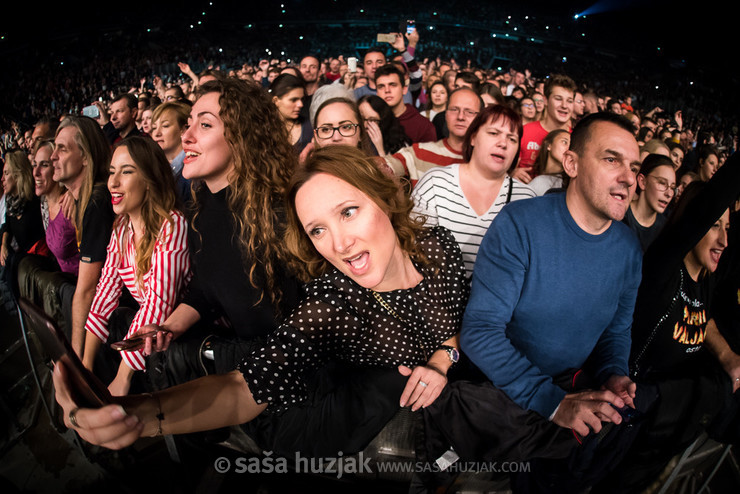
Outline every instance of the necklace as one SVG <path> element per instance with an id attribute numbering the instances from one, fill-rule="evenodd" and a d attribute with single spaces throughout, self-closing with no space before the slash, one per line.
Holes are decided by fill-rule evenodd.
<path id="1" fill-rule="evenodd" d="M 409 325 L 409 323 L 398 314 L 396 312 L 382 297 L 377 291 L 371 290 L 373 296 L 382 308 L 386 310 L 390 315 L 401 322 L 405 325 Z M 419 346 L 424 356 L 425 361 L 428 361 L 428 356 L 425 348 L 423 344 L 419 338 L 418 338 L 414 327 L 411 326 L 413 336 Z"/>

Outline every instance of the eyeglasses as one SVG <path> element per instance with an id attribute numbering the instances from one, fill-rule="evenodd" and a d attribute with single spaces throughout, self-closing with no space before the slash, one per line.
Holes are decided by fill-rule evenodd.
<path id="1" fill-rule="evenodd" d="M 655 179 L 656 188 L 661 192 L 666 192 L 669 188 L 674 195 L 678 187 L 674 184 L 673 186 L 669 185 L 668 181 L 663 178 L 658 177 L 653 175 L 646 176 Z"/>
<path id="2" fill-rule="evenodd" d="M 521 104 L 521 107 L 528 108 L 533 108 L 534 106 L 534 104 L 528 103 L 525 103 Z"/>
<path id="3" fill-rule="evenodd" d="M 467 117 L 474 117 L 480 112 L 467 109 L 465 109 L 457 107 L 452 107 L 447 109 L 448 112 L 453 113 L 459 114 L 461 111 Z"/>
<path id="4" fill-rule="evenodd" d="M 318 138 L 323 139 L 328 139 L 333 137 L 335 132 L 339 131 L 340 135 L 344 137 L 351 137 L 355 135 L 360 124 L 350 123 L 344 123 L 337 127 L 335 127 L 328 125 L 322 126 L 315 129 L 315 132 Z"/>

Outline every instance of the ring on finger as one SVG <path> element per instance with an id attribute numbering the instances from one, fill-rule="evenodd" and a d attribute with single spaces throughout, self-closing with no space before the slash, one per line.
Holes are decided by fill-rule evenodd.
<path id="1" fill-rule="evenodd" d="M 70 422 L 75 429 L 79 428 L 79 425 L 76 418 L 76 415 L 79 410 L 79 407 L 76 407 L 70 411 L 68 415 L 69 422 Z"/>
<path id="2" fill-rule="evenodd" d="M 419 385 L 421 385 L 423 387 L 427 387 L 428 385 L 428 384 L 422 381 L 419 381 Z"/>

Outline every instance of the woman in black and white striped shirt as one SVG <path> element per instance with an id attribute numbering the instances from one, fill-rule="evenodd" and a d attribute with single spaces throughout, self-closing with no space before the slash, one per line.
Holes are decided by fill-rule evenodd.
<path id="1" fill-rule="evenodd" d="M 418 214 L 427 216 L 427 226 L 442 225 L 452 232 L 462 251 L 467 275 L 471 277 L 479 246 L 490 224 L 503 207 L 510 202 L 535 196 L 534 191 L 526 185 L 510 177 L 507 172 L 513 163 L 517 161 L 522 130 L 521 120 L 517 113 L 503 105 L 492 105 L 480 112 L 470 126 L 466 134 L 463 149 L 464 163 L 435 168 L 425 173 L 416 185 L 412 195 L 415 203 L 414 211 Z"/>

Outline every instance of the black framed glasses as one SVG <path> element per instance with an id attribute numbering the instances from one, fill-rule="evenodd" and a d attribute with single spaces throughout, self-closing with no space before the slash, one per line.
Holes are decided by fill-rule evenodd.
<path id="1" fill-rule="evenodd" d="M 333 137 L 335 132 L 338 131 L 342 137 L 351 137 L 355 135 L 360 124 L 350 123 L 344 123 L 336 127 L 329 125 L 320 126 L 314 130 L 318 138 L 323 139 L 329 139 Z"/>

